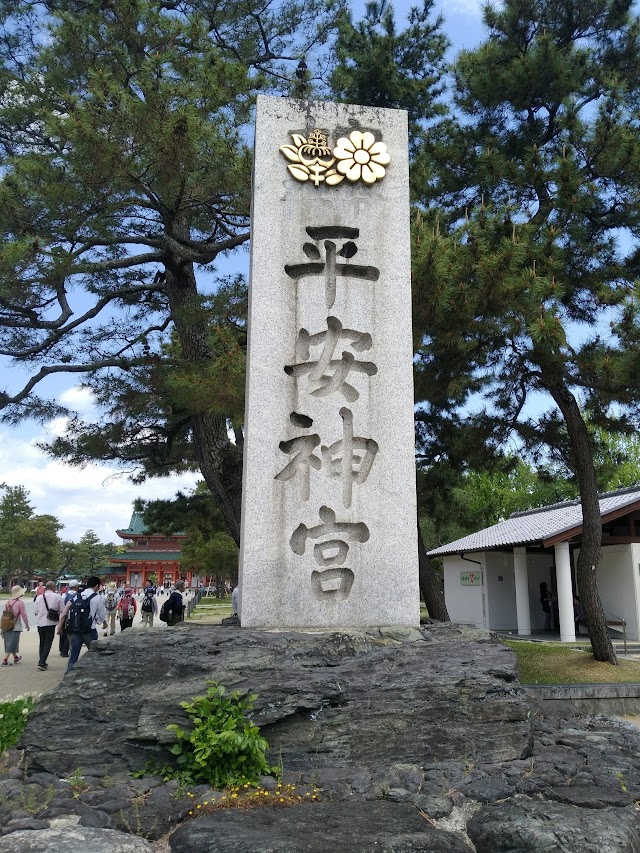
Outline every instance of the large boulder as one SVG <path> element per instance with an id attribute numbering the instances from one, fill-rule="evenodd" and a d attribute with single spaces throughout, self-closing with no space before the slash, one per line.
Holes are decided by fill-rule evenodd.
<path id="1" fill-rule="evenodd" d="M 472 817 L 467 826 L 467 831 L 478 853 L 554 853 L 558 851 L 574 851 L 578 853 L 607 853 L 612 850 L 618 853 L 637 853 L 640 849 L 640 824 L 635 806 L 602 810 L 592 810 L 554 802 L 541 802 L 523 798 L 486 806 Z"/>
<path id="2" fill-rule="evenodd" d="M 167 833 L 174 853 L 319 853 L 327 849 L 357 853 L 374 850 L 402 853 L 461 851 L 474 844 L 478 853 L 522 853 L 561 849 L 567 853 L 640 850 L 640 732 L 628 723 L 602 716 L 566 720 L 542 718 L 517 683 L 515 655 L 488 633 L 455 625 L 428 626 L 420 630 L 376 629 L 368 632 L 316 634 L 263 632 L 185 625 L 169 631 L 133 632 L 97 642 L 56 690 L 38 700 L 25 731 L 26 772 L 13 754 L 0 776 L 0 833 L 6 850 L 63 852 L 58 822 L 71 822 L 83 839 L 77 849 L 114 850 L 115 829 L 164 843 Z M 280 806 L 228 808 L 230 800 L 204 786 L 186 787 L 157 777 L 132 778 L 130 771 L 142 769 L 149 758 L 170 762 L 168 723 L 186 721 L 180 702 L 204 692 L 208 680 L 258 695 L 254 718 L 271 744 L 271 762 L 282 764 L 285 790 L 296 790 L 295 804 Z M 265 777 L 262 784 L 275 793 L 276 781 Z"/>
<path id="3" fill-rule="evenodd" d="M 150 843 L 143 839 L 130 834 L 109 830 L 66 826 L 62 828 L 49 828 L 38 830 L 20 830 L 0 838 L 0 853 L 67 853 L 71 850 L 87 853 L 153 853 L 154 849 Z"/>
<path id="4" fill-rule="evenodd" d="M 374 777 L 391 764 L 422 767 L 429 762 L 472 756 L 475 763 L 507 761 L 527 756 L 531 748 L 528 699 L 518 684 L 514 653 L 486 632 L 450 625 L 418 630 L 380 629 L 359 633 L 273 633 L 208 626 L 181 626 L 171 631 L 136 632 L 97 641 L 55 691 L 42 697 L 32 713 L 23 740 L 31 770 L 69 773 L 81 767 L 108 773 L 115 769 L 141 770 L 149 758 L 169 761 L 167 724 L 186 720 L 179 703 L 203 692 L 208 681 L 215 680 L 228 688 L 257 693 L 254 718 L 287 771 L 306 772 L 344 768 Z"/>
<path id="5" fill-rule="evenodd" d="M 187 823 L 174 832 L 170 838 L 172 853 L 286 853 L 350 853 L 375 850 L 379 853 L 469 853 L 469 847 L 461 838 L 433 827 L 413 807 L 379 802 L 319 803 L 284 809 L 269 807 L 248 812 L 227 809 Z"/>

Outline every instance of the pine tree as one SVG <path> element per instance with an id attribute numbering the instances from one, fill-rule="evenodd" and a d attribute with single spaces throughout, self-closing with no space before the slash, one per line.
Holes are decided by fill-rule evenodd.
<path id="1" fill-rule="evenodd" d="M 434 15 L 434 0 L 423 0 L 422 5 L 410 7 L 406 28 L 398 32 L 393 6 L 386 0 L 375 0 L 366 4 L 364 17 L 354 24 L 351 13 L 344 14 L 340 22 L 335 52 L 337 63 L 329 81 L 333 97 L 343 102 L 407 110 L 409 119 L 409 145 L 412 152 L 416 149 L 420 135 L 426 123 L 445 110 L 439 98 L 444 89 L 443 78 L 444 60 L 448 42 L 442 28 L 443 16 Z"/>
<path id="2" fill-rule="evenodd" d="M 1 484 L 4 494 L 0 500 L 0 568 L 5 584 L 18 578 L 23 582 L 27 582 L 36 571 L 41 574 L 55 566 L 59 557 L 60 545 L 58 534 L 63 526 L 55 517 L 47 514 L 37 515 L 28 499 L 30 493 L 22 486 L 12 487 Z"/>
<path id="3" fill-rule="evenodd" d="M 233 538 L 240 539 L 241 449 L 228 438 L 229 405 L 238 406 L 238 377 L 243 371 L 243 333 L 212 321 L 215 261 L 248 241 L 251 154 L 247 144 L 253 97 L 260 88 L 287 84 L 287 66 L 323 43 L 342 4 L 312 0 L 303 3 L 269 0 L 258 9 L 247 0 L 222 5 L 199 2 L 159 4 L 150 0 L 35 3 L 30 0 L 5 0 L 0 3 L 0 166 L 0 353 L 32 371 L 29 382 L 0 394 L 2 417 L 8 422 L 70 414 L 41 390 L 49 376 L 75 375 L 93 391 L 103 414 L 93 426 L 72 419 L 68 436 L 53 445 L 52 451 L 73 463 L 99 457 L 137 464 L 139 476 L 167 472 L 183 464 L 197 465 L 211 488 Z"/>
<path id="4" fill-rule="evenodd" d="M 577 576 L 596 659 L 615 662 L 592 567 L 599 563 L 601 528 L 592 441 L 583 411 L 605 426 L 627 429 L 630 424 L 608 405 L 615 400 L 626 403 L 638 397 L 603 368 L 621 357 L 618 338 L 597 334 L 603 319 L 625 316 L 629 330 L 637 329 L 633 290 L 640 258 L 634 247 L 640 218 L 640 132 L 637 115 L 640 62 L 639 25 L 627 0 L 591 0 L 558 4 L 552 0 L 507 0 L 500 9 L 489 7 L 484 15 L 490 36 L 477 50 L 463 52 L 454 66 L 456 113 L 432 132 L 417 165 L 426 209 L 416 225 L 415 310 L 420 337 L 420 382 L 424 393 L 426 422 L 438 420 L 439 408 L 454 418 L 462 406 L 482 399 L 482 413 L 470 417 L 498 447 L 514 432 L 529 449 L 559 448 L 569 462 L 579 485 L 584 521 Z M 525 407 L 532 394 L 541 392 L 552 399 L 557 409 L 536 419 Z M 627 229 L 634 245 L 629 252 L 620 239 L 620 229 Z"/>

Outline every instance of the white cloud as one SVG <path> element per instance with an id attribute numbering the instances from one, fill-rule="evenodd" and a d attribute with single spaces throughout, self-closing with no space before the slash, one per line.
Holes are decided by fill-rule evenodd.
<path id="1" fill-rule="evenodd" d="M 148 499 L 172 497 L 178 489 L 186 490 L 192 487 L 199 477 L 189 474 L 153 480 L 139 486 L 132 484 L 116 467 L 103 464 L 90 465 L 82 469 L 69 466 L 57 460 L 51 460 L 35 447 L 35 442 L 45 438 L 44 430 L 29 434 L 29 430 L 0 427 L 0 482 L 12 486 L 24 486 L 29 493 L 29 500 L 37 514 L 50 514 L 56 516 L 64 526 L 60 537 L 77 542 L 87 529 L 93 529 L 103 542 L 119 542 L 114 530 L 126 527 L 130 519 L 133 500 L 138 497 Z M 64 429 L 64 421 L 49 425 L 48 432 Z"/>
<path id="2" fill-rule="evenodd" d="M 75 386 L 68 389 L 59 395 L 60 402 L 69 407 L 77 411 L 89 411 L 94 409 L 94 397 L 92 391 L 88 388 Z"/>
<path id="3" fill-rule="evenodd" d="M 64 417 L 59 417 L 49 422 L 43 429 L 43 438 L 45 435 L 48 439 L 52 436 L 61 437 L 67 433 L 68 423 L 68 418 Z"/>

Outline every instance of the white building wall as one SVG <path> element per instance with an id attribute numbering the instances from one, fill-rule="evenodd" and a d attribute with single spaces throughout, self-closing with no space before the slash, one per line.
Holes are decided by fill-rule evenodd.
<path id="1" fill-rule="evenodd" d="M 515 596 L 515 583 L 512 553 L 488 552 L 465 555 L 482 563 L 477 565 L 456 555 L 444 557 L 445 598 L 450 617 L 454 621 L 465 622 L 494 630 L 517 630 Z M 539 584 L 545 580 L 551 589 L 551 576 L 552 556 L 544 554 L 527 554 L 527 567 L 530 605 L 531 630 L 542 630 L 544 626 L 544 616 L 540 603 Z M 460 574 L 475 570 L 484 569 L 484 601 L 485 615 L 483 620 L 483 589 L 478 587 L 461 586 Z"/>
<path id="2" fill-rule="evenodd" d="M 517 630 L 513 553 L 486 552 L 465 555 L 471 560 L 477 560 L 481 565 L 462 559 L 457 555 L 444 557 L 444 574 L 445 598 L 451 619 L 495 630 Z M 598 575 L 598 587 L 607 617 L 623 617 L 627 624 L 627 639 L 640 641 L 640 542 L 627 545 L 603 545 Z M 545 620 L 540 601 L 540 582 L 545 581 L 551 590 L 551 570 L 554 560 L 551 554 L 527 553 L 527 565 L 531 626 L 532 631 L 543 630 Z M 461 586 L 460 574 L 483 570 L 483 586 Z M 573 562 L 575 567 L 579 554 L 576 549 Z"/>
<path id="3" fill-rule="evenodd" d="M 639 544 L 628 545 L 620 544 L 603 546 L 597 573 L 598 589 L 607 618 L 623 617 L 627 624 L 627 639 L 639 640 L 639 631 L 637 583 Z M 579 551 L 575 551 L 575 562 L 577 566 Z M 579 584 L 578 585 L 578 595 L 580 595 Z"/>
<path id="4" fill-rule="evenodd" d="M 460 581 L 461 574 L 484 572 L 486 554 L 474 554 L 466 555 L 469 559 L 465 560 L 457 555 L 445 556 L 443 561 L 444 569 L 444 588 L 445 600 L 451 620 L 472 624 L 478 627 L 488 627 L 488 623 L 483 613 L 485 588 L 481 585 L 477 586 L 463 586 Z M 480 562 L 480 565 L 470 562 L 470 558 Z"/>
<path id="5" fill-rule="evenodd" d="M 633 543 L 631 546 L 631 574 L 633 579 L 635 620 L 634 633 L 628 633 L 628 637 L 636 640 L 640 639 L 640 543 Z M 629 624 L 629 629 L 632 627 Z"/>
<path id="6" fill-rule="evenodd" d="M 514 566 L 512 553 L 488 552 L 486 556 L 486 580 L 489 621 L 488 625 L 493 630 L 517 630 Z"/>
<path id="7" fill-rule="evenodd" d="M 489 619 L 488 626 L 494 630 L 517 630 L 515 595 L 515 583 L 513 559 L 513 553 L 487 552 L 485 556 L 487 569 L 486 575 L 487 598 Z M 544 626 L 544 615 L 540 602 L 540 583 L 545 580 L 551 589 L 551 578 L 552 556 L 545 554 L 531 554 L 527 553 L 527 571 L 529 595 L 531 630 L 542 630 Z"/>

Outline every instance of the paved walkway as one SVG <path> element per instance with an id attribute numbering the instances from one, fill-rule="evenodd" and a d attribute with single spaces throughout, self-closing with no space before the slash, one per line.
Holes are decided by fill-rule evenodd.
<path id="1" fill-rule="evenodd" d="M 58 636 L 56 635 L 48 660 L 48 670 L 43 672 L 37 670 L 39 642 L 39 636 L 35 622 L 34 603 L 27 594 L 24 598 L 31 631 L 22 631 L 19 652 L 23 659 L 17 664 L 12 664 L 6 667 L 0 667 L 0 701 L 14 699 L 25 694 L 40 694 L 54 688 L 62 680 L 69 659 L 60 657 L 58 649 Z M 138 611 L 131 630 L 142 630 L 139 603 L 143 596 L 138 596 Z M 167 626 L 155 616 L 153 631 L 166 630 Z M 159 609 L 165 597 L 160 596 L 157 600 Z M 120 633 L 118 622 L 116 636 Z M 81 657 L 87 650 L 84 646 Z M 100 631 L 99 636 L 103 636 L 104 632 Z M 10 655 L 10 663 L 14 660 Z"/>

